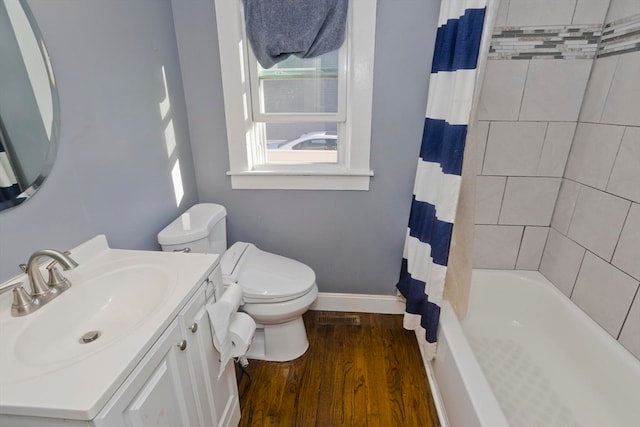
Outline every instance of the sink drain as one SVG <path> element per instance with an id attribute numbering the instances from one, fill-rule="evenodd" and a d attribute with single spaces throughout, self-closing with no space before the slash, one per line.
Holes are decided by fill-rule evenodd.
<path id="1" fill-rule="evenodd" d="M 101 332 L 99 331 L 90 331 L 86 333 L 80 338 L 80 343 L 84 344 L 92 342 L 99 338 L 101 336 Z"/>

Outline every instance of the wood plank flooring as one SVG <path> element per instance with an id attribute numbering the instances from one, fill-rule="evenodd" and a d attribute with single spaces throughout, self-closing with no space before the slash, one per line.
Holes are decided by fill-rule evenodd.
<path id="1" fill-rule="evenodd" d="M 240 426 L 317 427 L 349 426 L 360 427 L 397 427 L 401 426 L 440 427 L 414 333 L 403 329 L 401 315 L 309 311 L 303 316 L 311 346 L 304 355 L 291 362 L 268 362 L 251 360 L 247 370 L 251 381 L 238 370 L 242 414 Z"/>

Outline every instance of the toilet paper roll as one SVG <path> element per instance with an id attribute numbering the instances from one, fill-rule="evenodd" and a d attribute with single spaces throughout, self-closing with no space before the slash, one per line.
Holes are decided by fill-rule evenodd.
<path id="1" fill-rule="evenodd" d="M 206 309 L 208 313 L 213 333 L 213 344 L 220 354 L 220 361 L 221 365 L 218 377 L 219 379 L 225 370 L 228 363 L 233 357 L 237 357 L 245 354 L 252 340 L 255 330 L 255 323 L 251 317 L 244 313 L 237 313 L 237 310 L 241 303 L 243 294 L 241 287 L 237 284 L 231 284 L 226 289 L 221 298 L 213 304 L 207 304 Z"/>
<path id="2" fill-rule="evenodd" d="M 244 355 L 250 347 L 256 328 L 256 323 L 248 314 L 236 312 L 232 314 L 229 329 L 229 337 L 232 343 L 233 348 L 232 353 L 232 357 L 238 357 Z"/>
<path id="3" fill-rule="evenodd" d="M 237 284 L 235 283 L 228 286 L 220 299 L 216 302 L 207 306 L 213 330 L 217 340 L 221 343 L 227 339 L 226 335 L 229 328 L 232 313 L 236 312 L 242 301 L 242 288 Z M 217 349 L 221 352 L 220 348 Z"/>
<path id="4" fill-rule="evenodd" d="M 222 296 L 218 302 L 230 307 L 232 312 L 237 311 L 238 307 L 241 305 L 242 301 L 243 294 L 241 286 L 236 283 L 232 283 L 226 288 Z"/>

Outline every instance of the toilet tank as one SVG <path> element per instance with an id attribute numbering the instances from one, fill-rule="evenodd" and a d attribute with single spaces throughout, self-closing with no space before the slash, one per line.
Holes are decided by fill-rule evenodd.
<path id="1" fill-rule="evenodd" d="M 158 233 L 158 242 L 161 246 L 163 251 L 182 251 L 187 250 L 191 252 L 223 254 L 227 249 L 226 228 L 226 209 L 222 205 L 210 203 L 201 203 L 193 206 Z"/>

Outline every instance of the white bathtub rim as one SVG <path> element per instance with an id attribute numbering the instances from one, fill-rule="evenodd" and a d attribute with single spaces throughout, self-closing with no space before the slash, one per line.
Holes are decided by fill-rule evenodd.
<path id="1" fill-rule="evenodd" d="M 482 426 L 501 427 L 510 427 L 504 413 L 467 340 L 463 330 L 452 307 L 448 301 L 444 300 L 441 305 L 440 322 L 440 327 L 449 330 L 444 333 L 449 337 L 453 335 L 465 337 L 465 340 L 447 340 L 451 353 L 456 365 L 461 368 L 461 378 L 469 396 L 476 415 Z"/>
<path id="2" fill-rule="evenodd" d="M 431 361 L 424 359 L 424 352 L 421 350 L 422 359 L 426 372 L 433 400 L 441 427 L 450 427 L 450 425 L 446 412 L 443 399 L 438 386 Z M 419 331 L 415 331 L 417 339 L 419 343 Z"/>

